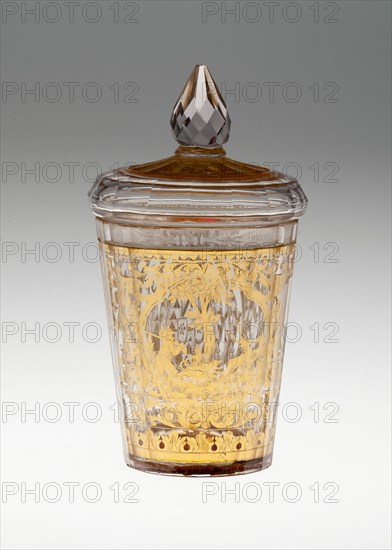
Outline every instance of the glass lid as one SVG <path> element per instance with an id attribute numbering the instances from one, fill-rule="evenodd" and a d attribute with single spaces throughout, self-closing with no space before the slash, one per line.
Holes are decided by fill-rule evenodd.
<path id="1" fill-rule="evenodd" d="M 92 208 L 96 216 L 125 223 L 167 224 L 180 223 L 187 225 L 217 224 L 266 225 L 296 219 L 304 213 L 307 203 L 306 197 L 296 179 L 261 166 L 241 162 L 228 158 L 222 146 L 229 138 L 231 121 L 225 103 L 206 65 L 196 65 L 191 74 L 172 112 L 170 123 L 175 138 L 180 145 L 172 156 L 152 162 L 125 167 L 101 174 L 97 179 L 89 193 Z"/>

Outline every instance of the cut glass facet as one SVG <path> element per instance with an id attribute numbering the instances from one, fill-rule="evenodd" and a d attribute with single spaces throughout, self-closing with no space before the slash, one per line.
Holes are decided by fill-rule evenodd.
<path id="1" fill-rule="evenodd" d="M 215 146 L 223 144 L 228 140 L 230 128 L 230 118 L 224 101 L 206 65 L 196 65 L 189 78 L 173 110 L 171 121 L 171 126 L 176 140 L 182 145 L 205 146 Z"/>

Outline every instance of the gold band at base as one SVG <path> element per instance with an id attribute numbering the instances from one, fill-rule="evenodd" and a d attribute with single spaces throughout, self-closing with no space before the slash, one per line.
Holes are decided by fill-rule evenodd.
<path id="1" fill-rule="evenodd" d="M 143 460 L 134 456 L 130 456 L 127 465 L 134 469 L 149 473 L 176 476 L 193 476 L 198 477 L 225 476 L 238 475 L 260 471 L 269 467 L 272 463 L 272 454 L 251 460 L 220 463 L 188 464 L 190 463 L 173 463 L 154 461 Z"/>

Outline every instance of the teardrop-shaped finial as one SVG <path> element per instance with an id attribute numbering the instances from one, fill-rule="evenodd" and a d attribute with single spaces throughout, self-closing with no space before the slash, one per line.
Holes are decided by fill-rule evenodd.
<path id="1" fill-rule="evenodd" d="M 221 145 L 228 141 L 231 121 L 224 101 L 206 65 L 196 65 L 189 78 L 173 110 L 170 123 L 176 140 L 182 145 L 204 146 L 204 147 Z"/>

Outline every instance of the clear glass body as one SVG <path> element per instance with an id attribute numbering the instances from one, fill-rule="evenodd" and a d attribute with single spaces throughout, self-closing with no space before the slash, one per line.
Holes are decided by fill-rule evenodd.
<path id="1" fill-rule="evenodd" d="M 284 332 L 295 251 L 297 220 L 306 207 L 306 199 L 297 182 L 285 176 L 227 159 L 222 149 L 208 150 L 181 147 L 175 157 L 101 176 L 92 191 L 92 201 L 96 216 L 118 397 L 123 413 L 122 431 L 126 464 L 141 470 L 174 475 L 230 475 L 263 469 L 271 465 L 284 351 Z"/>

